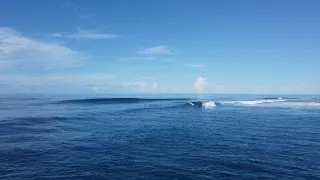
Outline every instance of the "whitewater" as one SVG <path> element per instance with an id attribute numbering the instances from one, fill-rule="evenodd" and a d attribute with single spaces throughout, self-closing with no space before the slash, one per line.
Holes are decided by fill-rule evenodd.
<path id="1" fill-rule="evenodd" d="M 125 97 L 117 98 L 113 97 L 111 98 L 97 97 L 95 98 L 88 98 L 70 99 L 58 101 L 54 101 L 50 103 L 65 104 L 93 104 L 91 105 L 100 104 L 141 104 L 150 105 L 160 103 L 164 106 L 166 105 L 170 107 L 174 104 L 182 104 L 181 108 L 182 107 L 188 106 L 196 108 L 212 108 L 220 106 L 245 106 L 268 107 L 276 107 L 299 108 L 320 108 L 320 101 L 319 97 L 311 97 L 306 98 L 302 97 L 301 98 L 285 97 L 281 97 L 275 98 L 271 97 L 261 98 L 250 98 L 238 100 L 221 100 L 218 98 L 206 98 L 208 99 L 200 98 L 148 98 L 149 97 L 141 98 L 133 98 Z"/>
<path id="2" fill-rule="evenodd" d="M 277 98 L 271 99 L 272 98 L 259 99 L 237 100 L 222 101 L 220 100 L 208 100 L 192 101 L 187 104 L 193 106 L 191 107 L 202 108 L 211 108 L 219 106 L 245 106 L 266 107 L 270 107 L 297 108 L 320 108 L 320 102 L 318 97 L 312 98 L 285 98 L 279 97 L 281 98 Z"/>

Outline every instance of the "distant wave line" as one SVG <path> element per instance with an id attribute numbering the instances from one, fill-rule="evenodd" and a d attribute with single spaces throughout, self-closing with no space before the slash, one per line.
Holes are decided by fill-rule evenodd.
<path id="1" fill-rule="evenodd" d="M 63 100 L 58 102 L 58 103 L 65 104 L 113 104 L 130 103 L 147 102 L 166 101 L 182 101 L 191 100 L 187 98 L 166 98 L 160 99 L 137 98 L 89 98 L 87 99 L 79 99 Z"/>

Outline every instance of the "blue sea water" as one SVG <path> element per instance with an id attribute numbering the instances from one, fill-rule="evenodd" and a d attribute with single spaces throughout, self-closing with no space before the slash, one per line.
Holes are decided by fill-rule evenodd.
<path id="1" fill-rule="evenodd" d="M 96 95 L 43 95 L 7 94 L 0 97 L 0 179 L 132 179 L 286 179 L 320 179 L 320 96 L 248 95 Z"/>

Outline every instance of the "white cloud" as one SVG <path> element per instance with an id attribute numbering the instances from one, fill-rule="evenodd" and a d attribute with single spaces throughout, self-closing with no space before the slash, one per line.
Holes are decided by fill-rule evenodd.
<path id="1" fill-rule="evenodd" d="M 44 67 L 48 68 L 59 67 L 63 67 L 78 66 L 87 56 L 84 54 L 71 49 L 61 44 L 54 42 L 46 42 L 31 38 L 25 36 L 14 30 L 10 28 L 6 28 L 0 27 L 0 62 L 8 67 L 12 66 L 27 67 Z"/>
<path id="2" fill-rule="evenodd" d="M 68 35 L 65 37 L 76 39 L 111 39 L 118 38 L 119 36 L 114 34 L 110 34 L 94 33 L 76 33 Z"/>
<path id="3" fill-rule="evenodd" d="M 199 64 L 186 64 L 183 66 L 192 67 L 198 68 L 207 67 L 207 65 Z"/>
<path id="4" fill-rule="evenodd" d="M 157 83 L 158 82 L 154 82 L 152 88 L 155 90 L 157 90 L 159 87 Z"/>
<path id="5" fill-rule="evenodd" d="M 51 35 L 52 37 L 63 38 L 80 39 L 114 39 L 119 37 L 119 35 L 113 34 L 102 33 L 98 33 L 94 31 L 84 30 L 78 28 L 77 31 L 71 34 L 70 34 L 52 33 Z"/>
<path id="6" fill-rule="evenodd" d="M 194 85 L 194 86 L 198 93 L 201 93 L 203 90 L 206 84 L 206 78 L 202 77 L 198 77 L 195 82 Z"/>
<path id="7" fill-rule="evenodd" d="M 120 60 L 154 60 L 157 58 L 155 57 L 128 57 L 124 58 L 120 58 Z"/>
<path id="8" fill-rule="evenodd" d="M 155 46 L 150 48 L 146 48 L 139 52 L 141 54 L 173 54 L 172 50 L 167 46 L 159 45 L 160 46 Z"/>

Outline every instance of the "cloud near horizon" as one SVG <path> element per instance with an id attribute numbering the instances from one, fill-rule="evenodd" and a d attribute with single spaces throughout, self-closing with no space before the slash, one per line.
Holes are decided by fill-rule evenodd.
<path id="1" fill-rule="evenodd" d="M 194 86 L 198 93 L 202 93 L 206 85 L 206 78 L 202 77 L 198 77 L 195 82 L 194 85 Z"/>
<path id="2" fill-rule="evenodd" d="M 154 82 L 152 87 L 153 87 L 154 90 L 157 90 L 159 88 L 159 84 L 158 86 L 157 82 Z"/>
<path id="3" fill-rule="evenodd" d="M 141 92 L 145 93 L 149 92 L 148 84 L 144 82 L 140 81 L 134 81 L 136 82 L 127 83 L 109 84 L 101 86 L 92 86 L 92 91 L 98 93 L 108 93 L 116 91 L 118 93 L 132 93 Z"/>

